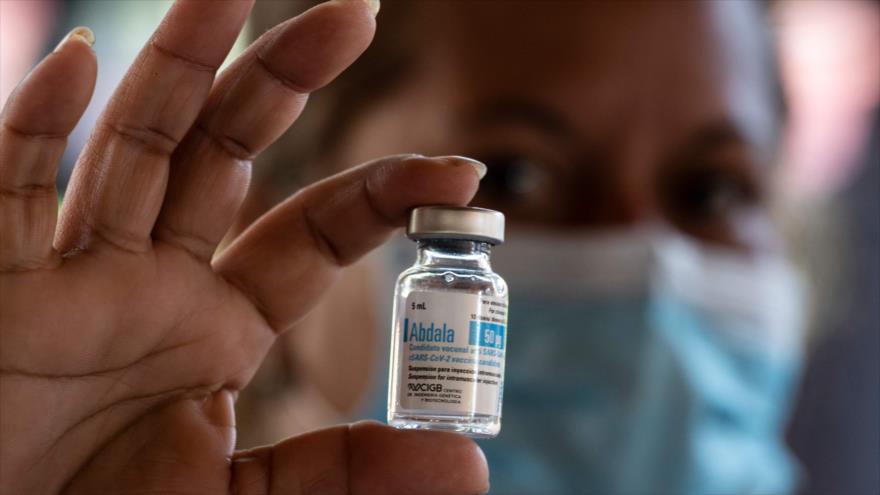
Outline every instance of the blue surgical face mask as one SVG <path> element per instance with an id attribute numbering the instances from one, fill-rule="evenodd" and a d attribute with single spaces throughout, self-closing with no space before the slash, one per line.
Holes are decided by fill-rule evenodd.
<path id="1" fill-rule="evenodd" d="M 493 251 L 493 267 L 507 279 L 510 290 L 509 336 L 501 436 L 482 443 L 490 464 L 493 493 L 683 493 L 708 494 L 786 493 L 793 490 L 797 469 L 783 442 L 783 431 L 801 357 L 802 299 L 797 276 L 781 255 L 773 253 L 746 254 L 705 246 L 663 228 L 654 227 L 589 236 L 550 237 L 511 232 L 507 243 Z"/>

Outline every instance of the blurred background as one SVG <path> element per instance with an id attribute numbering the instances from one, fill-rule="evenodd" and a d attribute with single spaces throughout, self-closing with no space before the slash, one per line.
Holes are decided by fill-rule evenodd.
<path id="1" fill-rule="evenodd" d="M 770 3 L 771 20 L 788 108 L 788 124 L 774 182 L 785 232 L 796 259 L 814 287 L 807 366 L 787 438 L 806 472 L 802 493 L 880 493 L 880 174 L 880 3 L 866 0 L 789 0 Z M 86 24 L 95 31 L 99 72 L 95 95 L 84 117 L 72 135 L 59 177 L 59 190 L 62 195 L 77 155 L 103 106 L 130 63 L 172 2 L 164 0 L 67 1 L 53 0 L 0 0 L 0 102 L 4 102 L 22 77 L 73 27 Z M 244 30 L 232 54 L 240 52 L 253 35 L 252 26 Z M 277 2 L 261 2 L 265 9 Z"/>

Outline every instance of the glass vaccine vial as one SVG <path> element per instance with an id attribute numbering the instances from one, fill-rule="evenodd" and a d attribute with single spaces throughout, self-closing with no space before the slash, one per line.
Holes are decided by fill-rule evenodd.
<path id="1" fill-rule="evenodd" d="M 414 265 L 401 273 L 396 284 L 393 314 L 387 423 L 397 428 L 442 430 L 458 432 L 475 437 L 495 437 L 500 431 L 507 331 L 508 290 L 505 281 L 491 269 L 490 248 L 504 241 L 504 215 L 497 211 L 471 207 L 426 206 L 416 208 L 411 212 L 406 235 L 417 243 L 417 258 Z"/>

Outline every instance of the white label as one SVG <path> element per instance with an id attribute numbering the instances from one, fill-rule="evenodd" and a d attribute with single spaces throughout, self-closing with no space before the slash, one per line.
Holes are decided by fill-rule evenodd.
<path id="1" fill-rule="evenodd" d="M 410 292 L 405 302 L 406 306 L 399 322 L 401 345 L 399 405 L 405 409 L 429 410 L 500 415 L 500 406 L 502 393 L 507 330 L 507 298 L 448 292 L 422 292 Z"/>

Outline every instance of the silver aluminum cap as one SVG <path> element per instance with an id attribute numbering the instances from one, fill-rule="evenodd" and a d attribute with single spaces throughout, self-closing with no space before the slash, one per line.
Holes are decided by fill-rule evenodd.
<path id="1" fill-rule="evenodd" d="M 415 208 L 411 211 L 407 228 L 407 236 L 414 240 L 422 239 L 441 238 L 461 239 L 487 242 L 493 244 L 501 244 L 504 240 L 504 229 L 505 219 L 502 213 L 488 209 L 472 207 L 424 206 Z"/>

